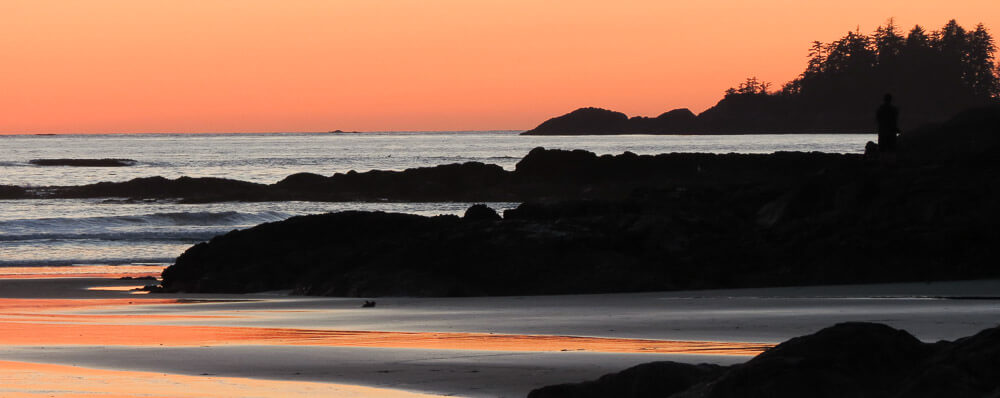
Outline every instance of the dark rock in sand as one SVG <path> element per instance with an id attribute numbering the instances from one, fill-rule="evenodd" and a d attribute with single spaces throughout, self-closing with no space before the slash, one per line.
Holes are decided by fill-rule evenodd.
<path id="1" fill-rule="evenodd" d="M 993 328 L 954 342 L 923 343 L 904 331 L 879 324 L 865 323 L 842 323 L 813 334 L 789 340 L 740 365 L 703 369 L 704 365 L 688 365 L 672 363 L 652 363 L 639 366 L 589 382 L 546 387 L 530 392 L 530 398 L 595 397 L 748 398 L 823 397 L 996 397 L 1000 389 L 1000 328 Z M 681 380 L 668 390 L 659 386 L 664 380 Z"/>
<path id="2" fill-rule="evenodd" d="M 131 159 L 118 159 L 107 158 L 103 159 L 34 159 L 29 161 L 30 164 L 41 166 L 62 166 L 85 167 L 122 167 L 135 165 L 137 162 Z"/>
<path id="3" fill-rule="evenodd" d="M 190 248 L 163 272 L 163 286 L 167 291 L 240 292 L 291 289 L 300 294 L 368 297 L 391 295 L 432 296 L 504 295 L 534 293 L 566 293 L 577 291 L 647 290 L 657 286 L 653 275 L 635 280 L 626 272 L 633 260 L 614 247 L 623 243 L 621 238 L 604 241 L 610 231 L 587 231 L 575 225 L 561 226 L 524 221 L 500 222 L 468 222 L 454 216 L 425 217 L 413 215 L 372 212 L 344 212 L 321 215 L 297 217 L 226 234 Z"/>
<path id="4" fill-rule="evenodd" d="M 584 382 L 549 386 L 534 390 L 529 393 L 528 398 L 602 398 L 606 397 L 627 398 L 661 398 L 686 390 L 696 384 L 719 377 L 727 368 L 722 366 L 707 364 L 695 365 L 666 361 L 638 365 L 620 372 L 606 375 L 597 380 Z"/>

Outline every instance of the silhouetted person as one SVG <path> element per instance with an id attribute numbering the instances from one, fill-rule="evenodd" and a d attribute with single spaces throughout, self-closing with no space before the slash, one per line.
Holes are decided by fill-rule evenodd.
<path id="1" fill-rule="evenodd" d="M 885 154 L 894 154 L 896 150 L 897 135 L 900 131 L 898 124 L 899 111 L 896 107 L 892 105 L 892 95 L 886 94 L 882 105 L 878 108 L 876 116 L 878 124 L 878 144 L 879 152 Z"/>

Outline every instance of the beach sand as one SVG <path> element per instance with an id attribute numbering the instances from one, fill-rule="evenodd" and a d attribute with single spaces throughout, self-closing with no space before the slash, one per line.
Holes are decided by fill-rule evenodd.
<path id="1" fill-rule="evenodd" d="M 0 395 L 57 392 L 56 396 L 71 396 L 78 390 L 103 393 L 104 379 L 128 387 L 122 380 L 135 380 L 133 391 L 176 396 L 156 386 L 233 386 L 234 390 L 220 395 L 241 395 L 239 388 L 279 392 L 272 396 L 379 396 L 406 392 L 466 396 L 521 396 L 539 386 L 590 379 L 640 363 L 661 360 L 729 364 L 743 362 L 769 345 L 843 321 L 881 322 L 908 330 L 922 340 L 956 339 L 1000 323 L 999 281 L 985 281 L 564 296 L 455 298 L 376 298 L 376 308 L 359 308 L 365 299 L 298 297 L 278 293 L 245 295 L 167 294 L 135 295 L 126 289 L 148 282 L 110 279 L 98 269 L 93 275 L 54 278 L 50 275 L 0 279 L 0 360 L 9 361 L 0 368 L 0 378 L 19 380 L 26 369 L 52 379 L 43 383 L 26 382 Z M 66 389 L 44 388 L 77 378 L 94 383 L 66 383 Z M 144 372 L 163 376 L 161 381 L 128 372 Z M 315 388 L 327 388 L 334 392 L 316 393 Z"/>

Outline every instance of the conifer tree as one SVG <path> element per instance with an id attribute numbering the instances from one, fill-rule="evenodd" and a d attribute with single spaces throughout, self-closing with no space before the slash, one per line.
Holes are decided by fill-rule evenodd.
<path id="1" fill-rule="evenodd" d="M 994 73 L 996 69 L 995 58 L 996 47 L 993 39 L 984 26 L 980 23 L 973 32 L 968 33 L 967 48 L 964 65 L 964 79 L 976 95 L 988 98 L 997 95 L 997 77 Z"/>

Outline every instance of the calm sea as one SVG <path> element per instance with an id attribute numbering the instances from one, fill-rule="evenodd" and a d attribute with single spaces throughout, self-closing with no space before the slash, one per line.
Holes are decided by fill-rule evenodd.
<path id="1" fill-rule="evenodd" d="M 309 172 L 327 175 L 345 171 L 390 170 L 472 161 L 497 164 L 511 171 L 519 159 L 535 147 L 589 150 L 599 154 L 617 154 L 627 151 L 642 154 L 677 152 L 746 153 L 767 153 L 779 151 L 863 152 L 864 143 L 875 138 L 871 135 L 804 135 L 674 136 L 518 136 L 516 131 L 487 131 L 483 132 L 399 132 L 348 134 L 200 134 L 0 136 L 0 184 L 27 186 L 76 185 L 105 181 L 122 181 L 144 176 L 211 176 L 274 184 L 291 173 Z M 376 210 L 430 215 L 461 214 L 470 203 L 325 203 L 291 202 L 184 204 L 162 202 L 126 204 L 101 200 L 0 200 L 0 266 L 94 264 L 169 263 L 187 247 L 223 232 L 298 215 L 347 210 Z M 136 166 L 115 168 L 47 167 L 30 165 L 29 160 L 44 158 L 124 158 L 137 160 Z M 500 210 L 514 207 L 518 203 L 494 203 L 489 205 Z"/>

